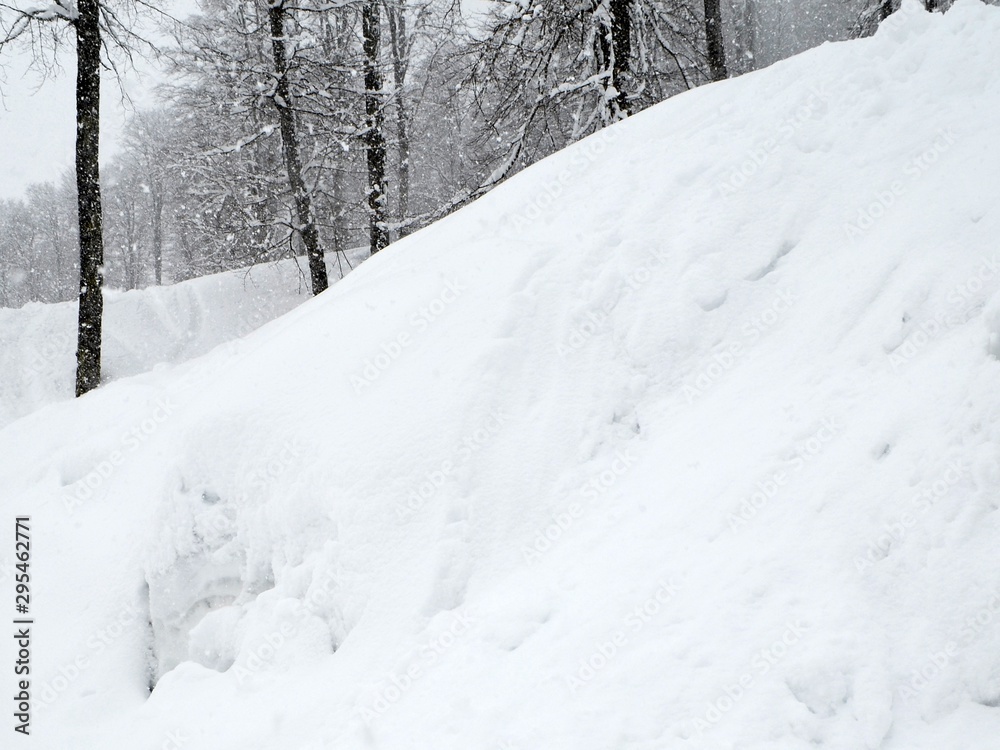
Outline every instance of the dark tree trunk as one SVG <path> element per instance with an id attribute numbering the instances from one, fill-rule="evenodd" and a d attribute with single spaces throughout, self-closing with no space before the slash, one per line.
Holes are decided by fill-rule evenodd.
<path id="1" fill-rule="evenodd" d="M 711 79 L 717 81 L 727 78 L 727 70 L 726 65 L 720 0 L 704 0 L 704 6 L 708 61 L 709 62 Z"/>
<path id="2" fill-rule="evenodd" d="M 277 2 L 268 7 L 276 85 L 273 100 L 278 113 L 286 170 L 295 205 L 299 225 L 298 229 L 307 253 L 313 292 L 316 296 L 328 288 L 328 280 L 324 258 L 312 212 L 311 198 L 303 181 L 293 104 L 287 74 L 287 63 L 284 33 L 285 8 L 283 2 Z"/>
<path id="3" fill-rule="evenodd" d="M 389 9 L 388 16 L 391 43 L 396 102 L 396 118 L 397 144 L 399 160 L 398 167 L 398 219 L 401 225 L 399 236 L 405 236 L 409 230 L 404 226 L 407 218 L 410 183 L 410 144 L 408 130 L 408 116 L 404 94 L 408 50 L 407 49 L 405 9 L 401 7 L 395 10 Z"/>
<path id="4" fill-rule="evenodd" d="M 79 0 L 76 22 L 77 62 L 76 106 L 77 110 L 76 175 L 79 221 L 80 267 L 76 395 L 81 396 L 100 384 L 103 299 L 102 295 L 104 254 L 99 166 L 100 80 L 101 33 L 99 0 Z"/>
<path id="5" fill-rule="evenodd" d="M 374 254 L 388 245 L 388 234 L 385 227 L 386 213 L 386 148 L 383 127 L 382 94 L 383 83 L 379 63 L 380 33 L 380 16 L 378 0 L 366 0 L 362 10 L 362 31 L 365 60 L 365 106 L 366 116 L 364 139 L 367 149 L 367 168 L 368 174 L 367 199 L 369 214 L 370 253 Z"/>
<path id="6" fill-rule="evenodd" d="M 611 0 L 612 27 L 611 26 L 614 55 L 613 75 L 612 80 L 618 94 L 617 99 L 617 105 L 620 112 L 627 117 L 631 112 L 626 93 L 626 78 L 628 74 L 631 60 L 631 0 Z"/>
<path id="7" fill-rule="evenodd" d="M 631 54 L 631 17 L 630 8 L 631 0 L 607 0 L 607 20 L 601 18 L 598 22 L 603 26 L 597 36 L 601 62 L 607 71 L 610 67 L 608 82 L 609 86 L 614 88 L 614 97 L 609 94 L 605 110 L 610 121 L 617 121 L 630 115 L 630 107 L 627 96 L 627 79 Z"/>
<path id="8" fill-rule="evenodd" d="M 152 242 L 154 274 L 155 284 L 158 286 L 162 284 L 162 235 L 163 193 L 162 185 L 158 184 L 153 187 L 152 198 Z"/>

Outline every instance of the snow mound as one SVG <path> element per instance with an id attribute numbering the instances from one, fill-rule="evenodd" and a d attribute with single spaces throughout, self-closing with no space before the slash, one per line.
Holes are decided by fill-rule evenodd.
<path id="1" fill-rule="evenodd" d="M 385 250 L 332 289 L 228 347 L 177 367 L 120 380 L 84 398 L 34 413 L 0 431 L 0 496 L 9 512 L 33 516 L 33 741 L 41 748 L 628 749 L 993 748 L 1000 730 L 1000 574 L 995 559 L 1000 533 L 1000 281 L 998 185 L 1000 170 L 1000 10 L 961 0 L 947 14 L 927 15 L 912 0 L 872 39 L 822 47 L 757 73 L 679 96 L 528 169 L 477 203 Z"/>
<path id="2" fill-rule="evenodd" d="M 157 365 L 182 362 L 207 353 L 219 345 L 233 341 L 294 308 L 309 296 L 300 268 L 293 259 L 199 278 L 172 285 L 125 292 L 106 289 L 102 379 L 107 382 L 153 370 Z M 45 405 L 74 397 L 77 302 L 51 304 L 31 303 L 21 308 L 0 308 L 0 428 Z M 331 279 L 339 278 L 341 268 L 349 270 L 348 265 L 328 259 Z M 358 250 L 350 252 L 351 265 L 361 261 Z"/>

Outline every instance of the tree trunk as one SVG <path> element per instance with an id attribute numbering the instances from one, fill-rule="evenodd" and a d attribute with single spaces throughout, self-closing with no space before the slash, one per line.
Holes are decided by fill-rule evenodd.
<path id="1" fill-rule="evenodd" d="M 140 277 L 138 243 L 137 210 L 134 194 L 125 194 L 124 199 L 124 204 L 120 203 L 125 236 L 124 257 L 124 283 L 127 290 L 139 289 L 140 283 Z"/>
<path id="2" fill-rule="evenodd" d="M 720 0 L 704 0 L 704 6 L 708 61 L 710 68 L 711 81 L 717 81 L 725 79 L 727 75 Z"/>
<path id="3" fill-rule="evenodd" d="M 390 32 L 396 103 L 397 148 L 399 160 L 398 167 L 398 205 L 397 216 L 401 226 L 398 233 L 401 238 L 408 233 L 408 228 L 403 226 L 407 218 L 410 183 L 410 146 L 408 130 L 408 116 L 404 94 L 408 52 L 407 50 L 405 8 L 401 7 L 395 10 L 391 9 L 387 12 Z"/>
<path id="4" fill-rule="evenodd" d="M 733 17 L 735 50 L 735 61 L 730 65 L 739 73 L 745 73 L 756 69 L 757 33 L 757 27 L 756 0 L 735 0 Z"/>
<path id="5" fill-rule="evenodd" d="M 152 202 L 152 242 L 154 273 L 154 279 L 157 286 L 162 285 L 162 237 L 163 189 L 161 183 L 153 187 Z"/>
<path id="6" fill-rule="evenodd" d="M 612 82 L 617 92 L 616 104 L 621 118 L 631 114 L 630 106 L 627 99 L 626 80 L 631 59 L 631 0 L 611 0 L 610 5 L 612 18 L 611 29 L 614 57 Z"/>
<path id="7" fill-rule="evenodd" d="M 599 20 L 604 27 L 598 35 L 602 61 L 606 69 L 610 66 L 610 85 L 614 90 L 614 96 L 609 90 L 605 106 L 608 120 L 612 122 L 623 119 L 630 114 L 630 107 L 627 96 L 627 77 L 631 55 L 631 17 L 630 8 L 631 0 L 606 0 L 608 18 Z"/>
<path id="8" fill-rule="evenodd" d="M 101 38 L 100 25 L 100 0 L 78 0 L 78 18 L 74 21 L 77 43 L 77 62 L 76 105 L 77 110 L 76 169 L 77 195 L 79 218 L 80 268 L 76 393 L 79 397 L 100 384 L 103 300 L 102 293 L 104 255 L 99 167 L 100 73 Z"/>
<path id="9" fill-rule="evenodd" d="M 295 205 L 299 225 L 298 229 L 307 253 L 313 292 L 316 296 L 328 288 L 328 280 L 323 251 L 319 244 L 318 232 L 313 218 L 311 199 L 303 179 L 292 99 L 287 74 L 286 48 L 284 34 L 285 7 L 282 0 L 268 7 L 276 85 L 273 100 L 278 113 L 286 170 Z"/>
<path id="10" fill-rule="evenodd" d="M 187 227 L 182 224 L 180 229 L 179 236 L 181 247 L 181 253 L 183 261 L 182 265 L 183 271 L 179 276 L 175 270 L 174 274 L 175 280 L 185 280 L 193 277 L 194 271 L 194 250 L 189 236 Z"/>
<path id="11" fill-rule="evenodd" d="M 382 94 L 383 83 L 379 66 L 380 30 L 380 16 L 378 0 L 366 0 L 362 10 L 362 31 L 365 60 L 365 105 L 366 117 L 364 139 L 367 149 L 367 165 L 368 175 L 367 198 L 369 216 L 370 254 L 374 254 L 388 245 L 388 235 L 385 227 L 386 211 L 386 177 L 385 173 L 386 149 L 383 127 Z"/>

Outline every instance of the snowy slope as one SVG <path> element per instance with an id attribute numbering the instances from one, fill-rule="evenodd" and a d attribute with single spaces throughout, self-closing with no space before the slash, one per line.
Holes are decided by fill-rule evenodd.
<path id="1" fill-rule="evenodd" d="M 1000 169 L 1000 11 L 962 0 L 945 16 L 929 16 L 912 1 L 873 39 L 823 47 L 763 71 L 678 97 L 527 170 L 482 200 L 376 256 L 327 293 L 227 347 L 192 362 L 115 382 L 82 399 L 41 410 L 0 431 L 0 497 L 7 516 L 32 515 L 33 739 L 21 745 L 44 748 L 293 748 L 659 750 L 663 748 L 989 750 L 1000 735 L 1000 575 L 996 563 L 1000 485 L 1000 213 L 996 199 Z M 1 601 L 13 599 L 9 564 Z M 0 659 L 15 659 L 7 638 Z"/>
<path id="2" fill-rule="evenodd" d="M 218 345 L 238 338 L 299 305 L 309 295 L 299 267 L 291 259 L 272 264 L 256 266 L 239 271 L 215 274 L 172 285 L 125 292 L 109 290 L 105 292 L 104 382 L 145 372 L 162 363 L 178 363 L 206 353 Z M 31 303 L 18 309 L 0 308 L 0 428 L 46 404 L 72 398 L 74 385 L 77 306 L 75 302 L 52 304 Z M 332 278 L 339 278 L 341 268 L 334 257 L 328 260 Z M 360 252 L 350 252 L 351 265 L 360 262 Z"/>

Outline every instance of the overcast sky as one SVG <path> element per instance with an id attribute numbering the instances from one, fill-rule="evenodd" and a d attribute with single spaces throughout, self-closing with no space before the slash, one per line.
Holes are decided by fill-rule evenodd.
<path id="1" fill-rule="evenodd" d="M 9 48 L 0 55 L 0 65 L 3 69 L 0 90 L 3 95 L 0 105 L 0 198 L 20 197 L 30 183 L 55 180 L 73 165 L 75 130 L 75 66 L 72 46 L 68 45 L 61 54 L 62 71 L 43 82 L 38 74 L 28 70 L 30 57 L 27 53 Z M 147 106 L 156 100 L 151 91 L 161 77 L 155 65 L 148 61 L 137 60 L 137 70 L 127 72 L 121 89 L 110 74 L 105 73 L 102 88 L 101 156 L 103 163 L 115 152 L 127 111 L 134 107 Z M 196 0 L 175 0 L 163 3 L 164 7 L 179 18 L 196 11 Z M 123 102 L 122 87 L 132 100 L 131 104 Z"/>

